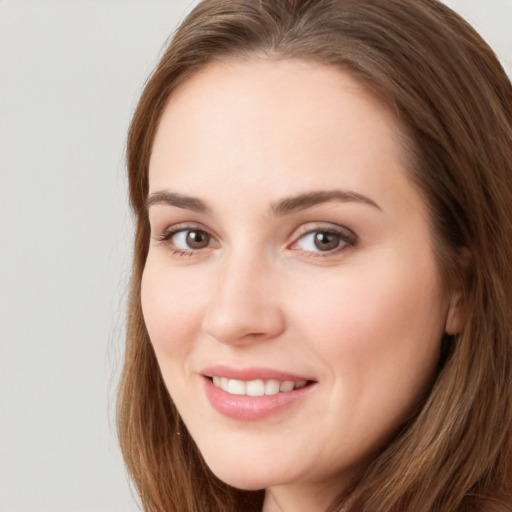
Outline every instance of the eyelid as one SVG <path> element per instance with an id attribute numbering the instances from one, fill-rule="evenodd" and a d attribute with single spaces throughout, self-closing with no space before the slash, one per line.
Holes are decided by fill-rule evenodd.
<path id="1" fill-rule="evenodd" d="M 217 239 L 216 235 L 211 230 L 200 223 L 192 221 L 185 221 L 183 222 L 179 222 L 175 224 L 166 224 L 166 227 L 163 229 L 159 229 L 153 228 L 152 230 L 157 232 L 151 236 L 156 240 L 164 241 L 165 237 L 168 238 L 174 234 L 180 231 L 191 230 L 198 230 L 203 231 L 207 233 L 213 238 Z"/>
<path id="2" fill-rule="evenodd" d="M 339 232 L 344 235 L 352 238 L 356 241 L 357 236 L 352 230 L 345 226 L 331 222 L 325 221 L 315 221 L 313 222 L 307 222 L 302 225 L 296 229 L 292 234 L 293 237 L 297 238 L 305 234 L 317 231 L 326 231 Z"/>

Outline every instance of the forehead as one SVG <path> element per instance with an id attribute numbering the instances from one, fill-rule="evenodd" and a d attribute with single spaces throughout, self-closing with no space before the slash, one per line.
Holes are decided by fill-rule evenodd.
<path id="1" fill-rule="evenodd" d="M 276 195 L 330 186 L 333 178 L 342 182 L 334 185 L 353 189 L 364 188 L 366 193 L 389 184 L 389 171 L 404 171 L 405 153 L 399 141 L 400 127 L 396 118 L 387 106 L 377 99 L 347 73 L 318 63 L 296 60 L 251 59 L 214 62 L 192 75 L 175 90 L 165 109 L 155 138 L 150 165 L 150 191 L 166 188 L 188 187 L 192 184 L 209 193 L 215 183 L 222 182 L 227 189 L 243 186 L 249 190 L 259 190 L 264 183 L 271 184 Z"/>

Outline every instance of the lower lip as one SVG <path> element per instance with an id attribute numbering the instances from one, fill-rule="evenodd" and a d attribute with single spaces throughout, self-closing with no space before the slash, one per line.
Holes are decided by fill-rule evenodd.
<path id="1" fill-rule="evenodd" d="M 315 384 L 310 384 L 305 387 L 286 392 L 280 392 L 274 395 L 267 395 L 259 397 L 253 397 L 245 395 L 237 395 L 231 394 L 214 385 L 210 379 L 205 377 L 205 389 L 207 398 L 213 408 L 218 412 L 230 418 L 242 421 L 255 421 L 264 419 L 281 411 L 287 407 L 296 403 L 313 390 Z"/>

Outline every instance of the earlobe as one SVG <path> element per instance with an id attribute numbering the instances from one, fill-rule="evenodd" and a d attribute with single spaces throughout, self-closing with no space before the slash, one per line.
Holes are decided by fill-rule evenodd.
<path id="1" fill-rule="evenodd" d="M 464 322 L 464 305 L 463 294 L 462 289 L 456 289 L 452 294 L 450 298 L 449 308 L 447 315 L 445 329 L 445 333 L 453 336 L 459 333 L 462 329 Z"/>
<path id="2" fill-rule="evenodd" d="M 453 289 L 451 293 L 445 328 L 446 334 L 453 335 L 459 334 L 464 325 L 465 319 L 465 305 L 464 292 L 465 286 L 461 283 Z M 462 248 L 459 252 L 458 257 L 458 263 L 463 270 L 464 280 L 467 280 L 469 276 L 472 260 L 470 251 L 466 248 Z"/>

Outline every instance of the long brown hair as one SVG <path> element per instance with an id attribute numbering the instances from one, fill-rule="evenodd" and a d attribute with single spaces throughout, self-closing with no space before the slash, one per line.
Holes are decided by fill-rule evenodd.
<path id="1" fill-rule="evenodd" d="M 184 427 L 164 385 L 143 320 L 140 297 L 140 285 L 149 243 L 149 228 L 145 203 L 148 192 L 148 164 L 154 137 L 162 111 L 177 85 L 208 62 L 231 57 L 246 58 L 257 55 L 272 59 L 305 59 L 336 67 L 347 72 L 392 108 L 404 129 L 411 179 L 420 189 L 430 209 L 437 259 L 445 283 L 459 282 L 464 290 L 465 324 L 460 334 L 443 338 L 443 355 L 430 394 L 387 444 L 350 489 L 342 489 L 329 511 L 406 512 L 506 512 L 512 508 L 512 86 L 491 49 L 466 22 L 437 0 L 203 0 L 182 23 L 146 85 L 132 121 L 128 141 L 128 168 L 131 204 L 135 214 L 136 229 L 126 351 L 118 404 L 118 433 L 125 461 L 147 512 L 221 512 L 261 510 L 262 492 L 246 492 L 230 488 L 211 473 Z"/>

